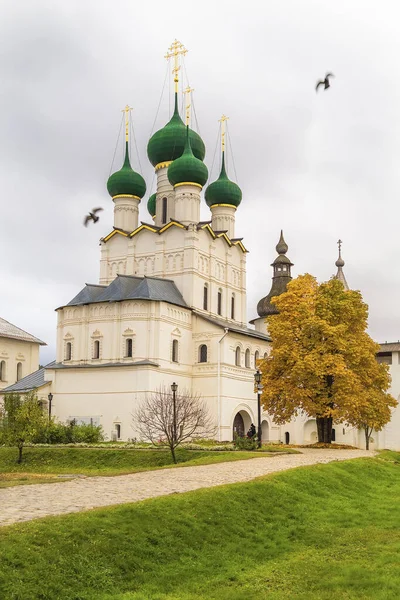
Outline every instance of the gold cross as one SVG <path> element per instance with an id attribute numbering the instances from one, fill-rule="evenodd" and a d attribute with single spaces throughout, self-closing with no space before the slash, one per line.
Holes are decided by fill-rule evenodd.
<path id="1" fill-rule="evenodd" d="M 175 93 L 178 93 L 178 83 L 179 79 L 178 77 L 178 73 L 180 69 L 179 62 L 179 55 L 183 56 L 188 52 L 182 43 L 175 39 L 171 45 L 165 57 L 168 60 L 173 57 L 174 59 L 174 66 L 172 72 L 174 75 Z"/>
<path id="2" fill-rule="evenodd" d="M 339 239 L 337 243 L 339 248 L 339 256 L 341 253 L 342 240 Z"/>
<path id="3" fill-rule="evenodd" d="M 226 151 L 225 150 L 225 122 L 230 118 L 222 114 L 221 120 L 220 118 L 219 122 L 221 123 L 221 144 L 222 152 Z"/>
<path id="4" fill-rule="evenodd" d="M 190 88 L 190 86 L 188 86 L 184 91 L 186 102 L 186 125 L 189 125 L 190 119 L 191 97 L 191 92 L 194 91 L 194 88 Z"/>
<path id="5" fill-rule="evenodd" d="M 126 106 L 123 110 L 122 108 L 122 112 L 125 112 L 125 134 L 126 142 L 128 141 L 129 137 L 129 114 L 132 110 L 132 108 L 127 105 Z"/>

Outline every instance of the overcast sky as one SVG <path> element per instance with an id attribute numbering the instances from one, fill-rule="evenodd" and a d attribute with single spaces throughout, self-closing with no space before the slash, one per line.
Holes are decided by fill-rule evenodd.
<path id="1" fill-rule="evenodd" d="M 228 114 L 233 156 L 244 199 L 236 214 L 236 230 L 250 252 L 247 257 L 248 319 L 256 317 L 256 302 L 269 291 L 276 243 L 283 227 L 295 276 L 308 271 L 322 281 L 334 274 L 339 236 L 343 241 L 344 270 L 350 287 L 361 291 L 370 308 L 369 331 L 378 342 L 400 338 L 399 305 L 400 278 L 399 257 L 400 148 L 399 11 L 396 1 L 338 0 L 327 2 L 309 0 L 164 2 L 68 0 L 2 0 L 0 4 L 0 316 L 48 342 L 40 358 L 44 364 L 55 357 L 56 307 L 67 303 L 87 282 L 98 283 L 100 255 L 98 241 L 113 228 L 113 204 L 106 187 L 120 125 L 121 109 L 128 103 L 134 107 L 133 118 L 142 172 L 152 193 L 153 170 L 147 158 L 146 147 L 154 124 L 167 67 L 164 55 L 175 37 L 189 49 L 185 63 L 194 98 L 199 129 L 207 147 L 206 164 L 211 168 L 221 114 Z M 85 229 L 82 224 L 83 215 L 96 204 L 106 208 L 98 225 Z M 162 99 L 155 129 L 161 128 L 169 118 L 168 84 Z M 329 70 L 336 75 L 329 90 L 315 93 L 315 83 Z M 119 145 L 113 170 L 121 167 L 123 144 Z M 149 221 L 145 202 L 141 202 L 140 220 Z M 209 213 L 204 202 L 201 216 L 207 220 Z M 228 173 L 234 178 L 231 158 Z M 218 176 L 216 163 L 211 178 Z"/>

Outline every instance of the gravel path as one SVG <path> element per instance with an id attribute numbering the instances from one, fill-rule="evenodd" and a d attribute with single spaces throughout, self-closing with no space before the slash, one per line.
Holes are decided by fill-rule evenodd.
<path id="1" fill-rule="evenodd" d="M 277 454 L 248 460 L 191 467 L 185 467 L 152 471 L 113 477 L 95 477 L 79 478 L 61 483 L 19 486 L 0 489 L 0 526 L 26 521 L 42 517 L 77 512 L 99 507 L 140 501 L 149 498 L 226 484 L 248 481 L 263 475 L 297 467 L 355 458 L 373 456 L 374 452 L 361 450 L 345 450 L 303 449 L 301 454 Z"/>

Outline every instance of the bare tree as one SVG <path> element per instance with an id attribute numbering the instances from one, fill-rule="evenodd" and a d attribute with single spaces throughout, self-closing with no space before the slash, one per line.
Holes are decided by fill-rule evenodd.
<path id="1" fill-rule="evenodd" d="M 185 440 L 214 435 L 215 431 L 207 406 L 198 394 L 193 394 L 184 389 L 178 393 L 177 385 L 174 392 L 165 387 L 161 387 L 146 397 L 142 403 L 133 414 L 133 425 L 143 438 L 149 440 L 153 443 L 163 444 L 170 449 L 174 463 L 177 463 L 175 449 Z"/>

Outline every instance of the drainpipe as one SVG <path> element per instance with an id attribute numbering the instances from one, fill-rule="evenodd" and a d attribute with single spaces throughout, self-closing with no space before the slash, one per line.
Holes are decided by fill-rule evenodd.
<path id="1" fill-rule="evenodd" d="M 228 333 L 229 332 L 228 328 L 224 328 L 224 333 L 222 337 L 218 341 L 218 350 L 217 373 L 217 398 L 218 420 L 218 437 L 219 441 L 223 441 L 221 439 L 221 383 L 220 379 L 221 363 L 221 343 Z"/>

